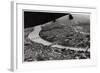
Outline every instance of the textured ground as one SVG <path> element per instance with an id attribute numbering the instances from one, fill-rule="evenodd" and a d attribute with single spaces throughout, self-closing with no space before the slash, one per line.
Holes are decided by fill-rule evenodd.
<path id="1" fill-rule="evenodd" d="M 43 38 L 43 39 L 53 43 L 56 43 L 60 45 L 66 46 L 69 47 L 67 46 L 72 47 L 83 48 L 90 47 L 90 38 L 89 27 L 88 29 L 89 25 L 85 24 L 84 25 L 80 23 L 80 25 L 75 25 L 77 26 L 73 25 L 75 26 L 71 25 L 72 26 L 67 25 L 63 25 L 55 23 L 56 24 L 53 23 L 50 25 L 43 26 L 41 31 L 40 32 L 40 37 Z"/>
<path id="2" fill-rule="evenodd" d="M 34 27 L 32 28 L 28 28 L 24 29 L 24 60 L 25 62 L 36 61 L 40 61 L 57 60 L 63 60 L 80 59 L 90 59 L 90 50 L 89 52 L 90 48 L 90 27 L 89 20 L 85 18 L 86 19 L 80 20 L 85 23 L 77 22 L 76 23 L 77 15 L 76 18 L 74 21 L 66 21 L 66 16 L 63 17 L 59 19 L 57 20 L 59 21 L 53 22 L 49 22 L 46 24 L 42 26 L 42 30 L 39 32 L 39 36 L 44 40 L 49 42 L 53 44 L 48 45 L 34 41 L 34 40 L 29 39 L 29 35 L 30 33 L 35 31 Z M 53 47 L 55 46 L 53 45 L 57 45 L 55 44 L 65 46 L 66 48 Z M 75 50 L 80 48 L 84 49 L 84 51 L 82 50 Z M 33 37 L 36 37 L 34 33 Z M 73 47 L 74 49 L 71 48 Z M 75 25 L 74 23 L 75 21 Z M 36 39 L 38 39 L 37 37 Z"/>
<path id="3" fill-rule="evenodd" d="M 80 51 L 70 50 L 70 48 L 65 49 L 67 48 L 59 48 L 50 46 L 44 45 L 40 43 L 38 43 L 31 41 L 28 37 L 29 33 L 33 31 L 35 29 L 31 28 L 31 29 L 27 29 L 23 32 L 25 33 L 24 36 L 24 60 L 25 62 L 34 61 L 40 61 L 55 60 L 61 60 L 76 59 L 86 59 L 90 58 L 90 52 L 88 51 Z"/>

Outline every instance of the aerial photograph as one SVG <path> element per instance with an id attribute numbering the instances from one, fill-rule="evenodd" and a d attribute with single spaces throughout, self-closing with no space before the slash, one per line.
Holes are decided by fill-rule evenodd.
<path id="1" fill-rule="evenodd" d="M 78 60 L 89 59 L 91 58 L 90 47 L 90 14 L 86 13 L 73 13 L 75 12 L 70 13 L 60 12 L 38 11 L 24 11 L 23 17 L 24 21 L 23 20 L 24 36 L 23 34 L 24 42 L 24 51 L 23 49 L 24 55 L 23 54 L 24 62 L 44 61 L 62 60 Z"/>

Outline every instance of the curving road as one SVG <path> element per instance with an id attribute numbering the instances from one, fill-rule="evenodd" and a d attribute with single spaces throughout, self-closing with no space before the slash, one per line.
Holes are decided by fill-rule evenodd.
<path id="1" fill-rule="evenodd" d="M 29 39 L 35 42 L 44 44 L 45 45 L 51 45 L 52 43 L 47 41 L 43 39 L 39 36 L 39 32 L 42 30 L 41 26 L 43 25 L 37 25 L 39 26 L 35 26 L 34 29 L 28 36 Z M 79 48 L 67 47 L 60 45 L 56 45 L 58 44 L 51 46 L 53 47 L 64 48 L 73 50 L 78 51 L 85 51 L 87 50 L 83 48 Z"/>

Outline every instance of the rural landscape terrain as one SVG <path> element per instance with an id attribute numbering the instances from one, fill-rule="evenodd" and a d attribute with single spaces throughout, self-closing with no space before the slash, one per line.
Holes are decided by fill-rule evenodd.
<path id="1" fill-rule="evenodd" d="M 81 14 L 72 14 L 73 18 L 74 19 L 69 19 L 69 16 L 67 15 L 65 15 L 56 19 L 53 20 L 45 23 L 43 24 L 37 25 L 32 27 L 24 28 L 24 61 L 27 62 L 36 61 L 40 61 L 57 60 L 69 60 L 86 59 L 90 59 L 90 22 L 89 15 Z"/>

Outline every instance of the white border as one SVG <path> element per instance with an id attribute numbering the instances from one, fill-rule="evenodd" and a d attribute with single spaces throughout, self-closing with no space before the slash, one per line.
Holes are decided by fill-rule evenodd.
<path id="1" fill-rule="evenodd" d="M 91 66 L 96 65 L 96 52 L 95 37 L 96 27 L 95 29 L 96 25 L 96 9 L 94 8 L 78 7 L 62 6 L 43 5 L 35 4 L 27 3 L 23 3 L 13 2 L 12 5 L 13 3 L 13 8 L 11 9 L 13 9 L 12 13 L 13 17 L 12 16 L 13 21 L 12 19 L 12 24 L 15 24 L 12 27 L 12 32 L 13 30 L 12 35 L 13 33 L 12 40 L 13 40 L 12 53 L 13 57 L 12 55 L 12 64 L 11 68 L 14 72 L 15 70 L 19 71 L 33 70 L 37 69 L 35 70 L 40 69 L 51 69 L 60 68 L 71 67 L 76 66 L 74 67 L 79 66 L 79 67 L 82 66 Z M 40 11 L 40 10 L 52 12 L 52 11 L 61 12 L 73 12 L 78 13 L 76 12 L 80 13 L 78 12 L 82 13 L 83 12 L 89 13 L 91 14 L 90 18 L 91 16 L 91 30 L 90 28 L 91 32 L 91 50 L 90 48 L 91 54 L 91 59 L 81 60 L 71 60 L 55 61 L 49 61 L 39 62 L 23 63 L 22 60 L 22 46 L 23 48 L 22 39 L 23 39 L 22 36 L 23 32 L 22 34 L 23 29 L 22 22 L 23 24 L 22 16 L 23 18 L 22 12 L 23 14 L 23 10 L 31 10 Z"/>

